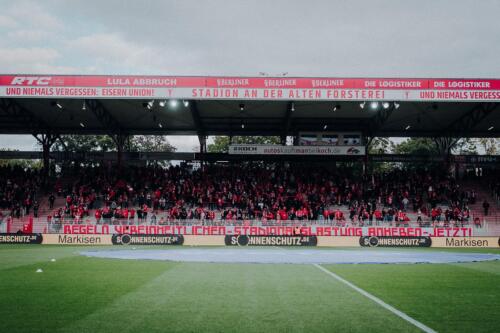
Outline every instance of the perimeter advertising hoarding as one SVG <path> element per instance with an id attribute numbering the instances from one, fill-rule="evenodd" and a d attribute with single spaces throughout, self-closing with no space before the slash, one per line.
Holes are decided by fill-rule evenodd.
<path id="1" fill-rule="evenodd" d="M 2 233 L 0 237 L 0 244 L 32 244 L 55 245 L 126 245 L 130 244 L 137 245 L 170 245 L 207 246 L 242 245 L 252 237 L 252 245 L 264 245 L 337 247 L 379 247 L 383 246 L 400 247 L 423 247 L 444 248 L 500 248 L 500 237 L 409 237 L 365 236 L 361 237 L 355 236 L 276 236 L 228 235 L 224 236 L 202 235 L 184 235 L 182 240 L 176 235 L 128 235 L 94 234 L 8 234 Z M 295 237 L 294 240 L 287 240 L 282 237 Z"/>
<path id="2" fill-rule="evenodd" d="M 210 236 L 212 235 L 202 236 L 184 235 L 184 241 L 183 245 L 186 246 L 220 246 L 225 245 L 225 236 Z"/>
<path id="3" fill-rule="evenodd" d="M 54 245 L 112 245 L 111 239 L 113 235 L 109 235 L 81 234 L 43 234 L 43 244 Z"/>
<path id="4" fill-rule="evenodd" d="M 73 98 L 168 99 L 199 99 L 268 100 L 288 100 L 373 101 L 500 101 L 500 79 L 494 79 L 381 78 L 279 77 L 215 77 L 151 76 L 61 75 L 38 75 L 14 74 L 12 75 L 0 75 L 0 97 Z"/>
<path id="5" fill-rule="evenodd" d="M 445 248 L 500 248 L 500 237 L 441 237 L 439 238 L 432 238 L 432 247 Z"/>
<path id="6" fill-rule="evenodd" d="M 317 246 L 320 247 L 359 247 L 360 245 L 359 241 L 359 237 L 353 236 L 329 236 L 331 237 L 325 236 L 319 236 L 317 237 L 318 241 Z"/>
<path id="7" fill-rule="evenodd" d="M 114 234 L 111 239 L 113 245 L 183 245 L 184 241 L 183 235 L 171 235 L 173 234 L 160 235 L 144 234 L 146 235 L 128 234 Z"/>
<path id="8" fill-rule="evenodd" d="M 370 237 L 366 236 L 359 239 L 359 245 L 363 247 L 430 247 L 432 242 L 431 237 L 399 237 L 385 236 L 378 237 L 374 236 Z"/>
<path id="9" fill-rule="evenodd" d="M 41 244 L 43 240 L 43 235 L 38 233 L 30 234 L 7 233 L 6 233 L 0 233 L 0 244 Z"/>
<path id="10" fill-rule="evenodd" d="M 230 145 L 228 152 L 229 154 L 244 155 L 320 155 L 336 155 L 359 156 L 365 156 L 365 146 L 293 146 L 271 145 Z"/>
<path id="11" fill-rule="evenodd" d="M 229 235 L 225 237 L 225 245 L 230 246 L 317 246 L 318 241 L 316 236 L 278 236 L 274 235 L 264 236 L 236 235 Z"/>

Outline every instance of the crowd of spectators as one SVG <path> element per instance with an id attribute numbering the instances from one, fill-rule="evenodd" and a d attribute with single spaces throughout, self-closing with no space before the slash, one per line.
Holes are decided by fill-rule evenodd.
<path id="1" fill-rule="evenodd" d="M 237 223 L 248 220 L 258 220 L 263 222 L 300 221 L 314 220 L 318 223 L 332 223 L 338 225 L 406 225 L 411 219 L 424 226 L 430 225 L 469 224 L 472 214 L 468 206 L 476 203 L 477 195 L 474 190 L 462 189 L 455 180 L 438 171 L 432 172 L 425 170 L 399 170 L 362 176 L 343 168 L 328 168 L 317 166 L 293 166 L 281 164 L 268 164 L 251 163 L 243 165 L 223 164 L 210 164 L 198 169 L 186 164 L 168 167 L 125 167 L 120 174 L 113 167 L 82 167 L 65 171 L 53 184 L 53 191 L 48 196 L 48 221 L 80 223 L 86 219 L 100 223 L 143 223 L 162 224 L 180 220 L 192 220 L 222 223 Z M 0 167 L 0 211 L 8 211 L 14 219 L 27 214 L 37 217 L 39 206 L 37 199 L 43 179 L 40 171 L 18 168 Z"/>
<path id="2" fill-rule="evenodd" d="M 368 176 L 357 176 L 347 169 L 329 169 L 313 166 L 306 167 L 252 164 L 243 166 L 216 164 L 194 169 L 184 164 L 167 168 L 153 167 L 128 167 L 119 175 L 115 170 L 108 168 L 82 168 L 77 171 L 74 181 L 64 185 L 56 183 L 54 194 L 65 198 L 65 207 L 58 207 L 50 217 L 56 222 L 69 219 L 78 223 L 86 217 L 93 217 L 99 223 L 111 223 L 115 221 L 133 223 L 146 221 L 155 224 L 167 223 L 173 220 L 197 220 L 227 223 L 249 220 L 272 221 L 278 222 L 288 220 L 299 221 L 312 220 L 340 225 L 382 225 L 386 224 L 405 225 L 410 221 L 408 214 L 412 213 L 422 225 L 441 223 L 468 223 L 470 213 L 467 205 L 475 199 L 475 192 L 461 190 L 454 180 L 438 172 L 397 170 L 387 173 L 379 173 Z"/>
<path id="3" fill-rule="evenodd" d="M 10 212 L 10 215 L 17 218 L 31 213 L 37 216 L 39 207 L 37 196 L 40 186 L 42 177 L 40 171 L 18 167 L 2 166 L 0 169 L 0 210 Z"/>

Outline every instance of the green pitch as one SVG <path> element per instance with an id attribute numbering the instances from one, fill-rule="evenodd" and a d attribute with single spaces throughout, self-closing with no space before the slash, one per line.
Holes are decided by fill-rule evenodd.
<path id="1" fill-rule="evenodd" d="M 82 257 L 76 254 L 83 247 L 21 246 L 0 246 L 0 332 L 419 332 L 420 330 L 312 265 L 227 264 L 181 263 L 103 259 Z M 493 262 L 460 264 L 373 265 L 325 265 L 324 267 L 438 332 L 498 332 L 500 327 L 500 261 Z M 481 252 L 496 253 L 500 251 L 489 249 Z M 35 273 L 39 267 L 44 273 Z"/>

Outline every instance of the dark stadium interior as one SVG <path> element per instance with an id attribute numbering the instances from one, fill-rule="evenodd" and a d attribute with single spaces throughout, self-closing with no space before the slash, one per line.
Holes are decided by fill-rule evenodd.
<path id="1" fill-rule="evenodd" d="M 432 137 L 441 136 L 490 137 L 500 135 L 500 116 L 498 112 L 498 103 L 458 102 L 397 102 L 397 109 L 392 102 L 386 110 L 380 105 L 374 110 L 367 100 L 364 108 L 359 107 L 362 102 L 282 101 L 189 100 L 186 107 L 181 101 L 173 108 L 168 102 L 160 107 L 161 100 L 155 100 L 152 107 L 148 108 L 147 103 L 152 100 L 112 99 L 87 100 L 83 111 L 83 99 L 75 99 L 1 98 L 0 103 L 0 132 L 6 134 L 29 134 L 34 132 L 53 131 L 62 134 L 105 134 L 112 130 L 125 132 L 130 134 L 213 135 L 289 135 L 303 131 L 322 131 L 326 124 L 329 130 L 357 130 L 368 136 L 405 137 Z"/>

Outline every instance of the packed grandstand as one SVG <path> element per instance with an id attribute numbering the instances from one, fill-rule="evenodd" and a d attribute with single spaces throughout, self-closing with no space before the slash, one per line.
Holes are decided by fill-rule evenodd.
<path id="1" fill-rule="evenodd" d="M 4 228 L 8 224 L 11 232 L 23 231 L 29 219 L 33 221 L 36 232 L 57 232 L 63 224 L 87 224 L 158 225 L 181 224 L 221 225 L 295 225 L 322 224 L 337 226 L 397 226 L 446 227 L 472 226 L 479 229 L 496 224 L 496 197 L 499 187 L 494 174 L 480 175 L 473 172 L 465 175 L 463 179 L 454 179 L 437 169 L 433 171 L 421 169 L 398 169 L 388 172 L 376 172 L 362 176 L 345 167 L 327 168 L 316 165 L 309 166 L 278 163 L 249 162 L 241 164 L 212 163 L 199 167 L 186 163 L 174 166 L 126 166 L 119 173 L 114 166 L 64 167 L 58 175 L 47 180 L 41 171 L 16 167 L 1 167 L 0 172 L 0 206 Z"/>

